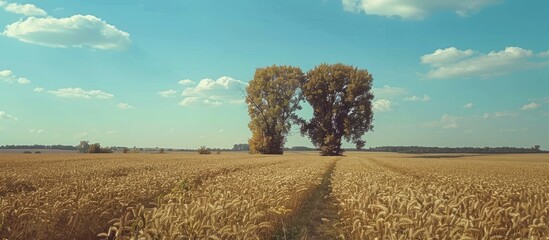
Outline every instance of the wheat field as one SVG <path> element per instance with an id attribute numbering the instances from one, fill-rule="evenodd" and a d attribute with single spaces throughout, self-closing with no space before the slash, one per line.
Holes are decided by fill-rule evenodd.
<path id="1" fill-rule="evenodd" d="M 0 239 L 549 239 L 549 155 L 538 154 L 506 155 L 422 155 L 379 153 L 350 153 L 340 157 L 321 157 L 315 152 L 290 152 L 277 156 L 255 155 L 225 152 L 218 155 L 199 155 L 195 153 L 142 154 L 44 154 L 40 155 L 0 154 Z"/>

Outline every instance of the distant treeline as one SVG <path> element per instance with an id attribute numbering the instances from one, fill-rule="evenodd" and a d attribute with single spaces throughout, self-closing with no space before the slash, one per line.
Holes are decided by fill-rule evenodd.
<path id="1" fill-rule="evenodd" d="M 0 149 L 46 149 L 65 150 L 75 150 L 79 149 L 75 146 L 63 145 L 40 145 L 34 144 L 36 145 L 6 145 L 0 146 Z"/>
<path id="2" fill-rule="evenodd" d="M 540 145 L 535 145 L 534 147 L 530 148 L 504 147 L 444 147 L 431 147 L 409 146 L 388 146 L 376 147 L 363 150 L 363 151 L 382 152 L 412 153 L 540 153 L 545 151 L 540 150 Z"/>

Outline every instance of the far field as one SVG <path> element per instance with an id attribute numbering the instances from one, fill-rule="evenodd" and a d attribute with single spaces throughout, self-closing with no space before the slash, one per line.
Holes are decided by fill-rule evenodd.
<path id="1" fill-rule="evenodd" d="M 549 154 L 470 155 L 442 154 L 419 155 L 378 153 L 349 153 L 341 157 L 321 157 L 316 153 L 289 152 L 281 156 L 254 155 L 224 152 L 220 154 L 202 155 L 194 153 L 144 154 L 34 154 L 0 153 L 0 239 L 288 239 L 549 239 Z"/>

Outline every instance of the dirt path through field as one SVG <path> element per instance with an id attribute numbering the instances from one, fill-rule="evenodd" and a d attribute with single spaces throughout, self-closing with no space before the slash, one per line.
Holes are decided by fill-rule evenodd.
<path id="1" fill-rule="evenodd" d="M 302 207 L 290 218 L 273 238 L 274 239 L 313 239 L 317 240 L 328 239 L 338 239 L 339 234 L 337 227 L 333 226 L 338 222 L 338 209 L 333 198 L 330 195 L 332 190 L 331 186 L 332 176 L 336 165 L 340 158 L 338 158 L 332 162 L 323 176 L 322 182 L 312 190 L 311 194 L 304 202 Z"/>

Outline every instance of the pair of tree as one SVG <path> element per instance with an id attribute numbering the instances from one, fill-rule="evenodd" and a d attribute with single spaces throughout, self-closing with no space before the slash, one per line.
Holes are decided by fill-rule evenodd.
<path id="1" fill-rule="evenodd" d="M 322 155 L 340 155 L 344 152 L 341 148 L 342 138 L 361 147 L 366 143 L 360 137 L 373 128 L 371 124 L 373 118 L 372 107 L 373 94 L 371 92 L 373 78 L 368 71 L 344 64 L 322 64 L 309 71 L 306 75 L 299 68 L 290 66 L 273 66 L 256 69 L 254 79 L 248 84 L 246 101 L 251 120 L 249 124 L 252 136 L 249 142 L 251 153 L 281 154 L 292 123 L 300 126 L 302 135 L 308 136 L 316 147 L 320 148 Z M 301 103 L 304 99 L 313 107 L 313 118 L 307 121 L 301 118 L 295 112 L 301 109 Z"/>

